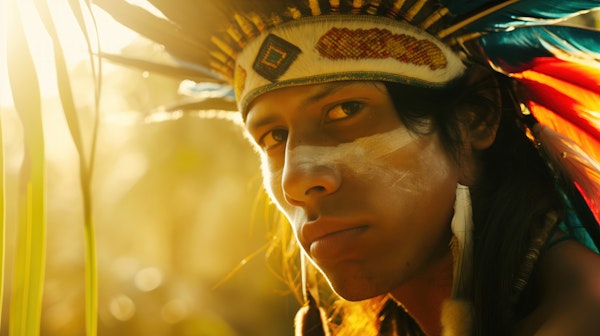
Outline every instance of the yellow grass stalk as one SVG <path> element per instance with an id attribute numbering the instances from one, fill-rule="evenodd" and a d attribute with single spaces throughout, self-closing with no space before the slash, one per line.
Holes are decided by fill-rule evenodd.
<path id="1" fill-rule="evenodd" d="M 4 302 L 4 288 L 5 266 L 5 252 L 6 248 L 5 244 L 6 222 L 6 215 L 5 211 L 6 207 L 6 200 L 5 195 L 6 195 L 4 155 L 4 143 L 1 119 L 0 121 L 0 303 Z M 2 316 L 2 304 L 0 304 L 0 316 Z M 1 326 L 1 318 L 0 320 L 0 328 Z"/>
<path id="2" fill-rule="evenodd" d="M 10 335 L 28 336 L 39 335 L 40 325 L 45 264 L 46 230 L 45 201 L 45 168 L 44 145 L 39 84 L 31 53 L 27 44 L 17 0 L 10 0 L 8 3 L 9 13 L 15 13 L 9 17 L 7 43 L 7 60 L 9 79 L 15 106 L 23 124 L 24 142 L 24 156 L 20 179 L 19 199 L 20 205 L 17 245 L 13 278 L 13 290 L 10 307 L 9 330 Z"/>
<path id="3" fill-rule="evenodd" d="M 93 223 L 91 185 L 95 147 L 96 131 L 98 123 L 99 87 L 99 75 L 96 75 L 96 67 L 92 54 L 92 50 L 82 11 L 77 1 L 69 1 L 70 7 L 86 39 L 96 86 L 95 96 L 96 112 L 96 120 L 92 137 L 92 147 L 89 152 L 88 160 L 82 137 L 78 113 L 72 92 L 68 69 L 60 39 L 51 16 L 47 0 L 34 0 L 34 2 L 45 28 L 52 40 L 53 44 L 55 64 L 57 73 L 58 89 L 67 124 L 79 156 L 80 183 L 82 190 L 86 255 L 85 271 L 86 275 L 86 335 L 93 336 L 97 334 L 98 289 L 97 278 L 97 262 L 95 236 Z"/>

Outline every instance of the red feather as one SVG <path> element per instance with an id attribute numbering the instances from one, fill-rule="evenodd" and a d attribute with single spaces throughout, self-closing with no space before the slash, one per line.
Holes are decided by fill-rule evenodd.
<path id="1" fill-rule="evenodd" d="M 573 124 L 593 138 L 600 142 L 600 69 L 594 67 L 562 61 L 557 59 L 534 59 L 531 69 L 511 75 L 524 84 L 522 92 L 523 98 L 527 101 L 543 107 Z M 538 112 L 535 116 L 544 119 L 543 113 Z M 555 127 L 561 127 L 558 123 Z M 572 139 L 577 142 L 577 138 Z"/>
<path id="2" fill-rule="evenodd" d="M 577 144 L 546 126 L 539 124 L 534 127 L 534 134 L 537 140 L 542 143 L 542 148 L 553 164 L 557 166 L 561 167 L 561 171 L 565 177 L 572 181 L 588 205 L 597 222 L 600 223 L 600 182 L 600 165 L 591 157 L 584 152 Z"/>
<path id="3" fill-rule="evenodd" d="M 533 60 L 528 69 L 511 75 L 522 84 L 520 91 L 522 101 L 541 124 L 534 128 L 534 134 L 551 160 L 576 187 L 582 195 L 596 219 L 600 224 L 600 68 L 592 65 L 570 62 L 554 58 L 540 58 Z"/>

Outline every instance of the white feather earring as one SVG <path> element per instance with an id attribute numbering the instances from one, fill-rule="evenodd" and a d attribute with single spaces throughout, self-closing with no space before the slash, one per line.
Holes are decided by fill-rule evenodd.
<path id="1" fill-rule="evenodd" d="M 472 208 L 469 187 L 458 184 L 456 192 L 456 197 L 454 209 L 454 214 L 451 225 L 451 229 L 454 235 L 451 245 L 454 260 L 453 283 L 451 298 L 445 301 L 442 310 L 441 322 L 444 330 L 443 336 L 453 336 L 470 335 L 472 332 L 472 304 L 469 298 L 469 293 L 472 286 L 473 262 L 473 229 Z"/>

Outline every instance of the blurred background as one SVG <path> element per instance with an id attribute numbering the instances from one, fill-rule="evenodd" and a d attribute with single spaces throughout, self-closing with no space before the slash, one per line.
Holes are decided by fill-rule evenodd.
<path id="1" fill-rule="evenodd" d="M 91 185 L 98 269 L 98 335 L 292 335 L 292 319 L 298 307 L 297 301 L 281 278 L 278 264 L 267 258 L 267 248 L 276 232 L 274 212 L 262 193 L 258 158 L 242 134 L 240 126 L 225 116 L 209 117 L 199 111 L 165 112 L 161 107 L 186 99 L 177 79 L 106 63 L 104 69 L 93 178 Z M 40 82 L 46 163 L 46 249 L 40 334 L 45 335 L 85 335 L 85 249 L 82 202 L 78 155 L 69 131 L 57 90 L 52 44 L 41 23 L 31 0 L 18 0 L 19 7 Z M 24 165 L 23 124 L 13 104 L 7 74 L 5 49 L 7 17 L 19 14 L 8 11 L 5 0 L 1 0 L 2 48 L 0 52 L 0 107 L 4 157 L 6 202 L 4 288 L 0 334 L 7 335 L 11 310 L 19 218 L 19 179 Z M 94 86 L 84 38 L 76 27 L 65 1 L 50 2 L 70 70 L 70 76 L 85 147 L 89 149 L 93 142 L 94 116 Z M 104 32 L 104 51 L 118 52 L 125 48 L 127 52 L 160 57 L 162 51 L 113 23 L 102 12 L 96 12 L 98 23 Z"/>

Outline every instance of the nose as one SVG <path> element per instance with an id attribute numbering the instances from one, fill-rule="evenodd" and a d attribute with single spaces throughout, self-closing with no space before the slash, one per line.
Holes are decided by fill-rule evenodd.
<path id="1" fill-rule="evenodd" d="M 292 149 L 286 149 L 286 156 L 282 179 L 282 186 L 286 200 L 290 205 L 302 206 L 321 197 L 334 193 L 339 189 L 342 181 L 338 164 L 332 160 L 333 154 L 328 152 L 334 147 L 314 146 L 301 145 Z"/>

